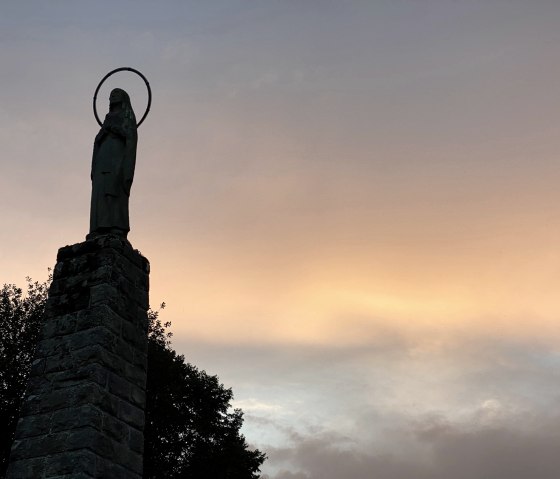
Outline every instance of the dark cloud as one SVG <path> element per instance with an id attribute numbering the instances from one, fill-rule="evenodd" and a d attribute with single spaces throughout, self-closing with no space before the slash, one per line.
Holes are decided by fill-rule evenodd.
<path id="1" fill-rule="evenodd" d="M 560 468 L 560 456 L 557 451 L 560 440 L 560 417 L 543 414 L 526 429 L 527 417 L 512 418 L 511 423 L 507 426 L 472 429 L 469 425 L 450 425 L 439 420 L 429 419 L 415 424 L 409 429 L 400 431 L 403 447 L 398 441 L 394 443 L 392 452 L 366 451 L 364 445 L 349 448 L 347 438 L 331 434 L 321 437 L 300 437 L 291 447 L 268 450 L 269 460 L 272 466 L 290 463 L 290 467 L 279 467 L 279 472 L 269 475 L 269 479 L 338 479 L 342 478 L 365 479 L 401 479 L 405 478 L 426 479 L 469 479 L 478 478 L 501 479 L 557 479 Z M 417 450 L 410 449 L 410 438 L 415 438 Z"/>
<path id="2" fill-rule="evenodd" d="M 422 350 L 425 337 L 415 339 L 395 331 L 377 333 L 368 345 L 323 347 L 271 345 L 237 347 L 194 343 L 181 345 L 195 363 L 208 367 L 231 386 L 246 413 L 246 436 L 270 457 L 263 469 L 269 479 L 404 479 L 555 479 L 560 469 L 560 416 L 554 412 L 560 408 L 560 390 L 557 385 L 557 354 L 554 345 L 549 342 L 489 335 L 464 334 L 460 337 L 432 337 L 437 348 Z"/>

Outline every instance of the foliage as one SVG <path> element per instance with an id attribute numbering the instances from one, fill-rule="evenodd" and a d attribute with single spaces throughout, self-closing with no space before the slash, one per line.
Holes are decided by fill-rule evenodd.
<path id="1" fill-rule="evenodd" d="M 232 391 L 220 384 L 217 376 L 210 376 L 184 361 L 184 355 L 178 355 L 170 346 L 170 333 L 165 333 L 169 323 L 161 324 L 157 312 L 150 311 L 150 337 L 148 353 L 148 368 L 144 475 L 146 479 L 168 478 L 211 479 L 257 479 L 260 466 L 266 457 L 259 450 L 251 451 L 240 431 L 243 421 L 242 411 L 238 409 L 230 411 L 230 402 L 233 397 Z"/>
<path id="2" fill-rule="evenodd" d="M 184 356 L 177 354 L 171 347 L 170 322 L 161 323 L 158 311 L 149 310 L 148 369 L 144 465 L 144 478 L 149 479 L 208 479 L 258 479 L 260 467 L 266 456 L 258 450 L 250 451 L 241 430 L 243 415 L 240 409 L 231 410 L 232 391 L 220 384 L 217 376 L 211 376 L 184 361 Z M 41 283 L 33 282 L 28 278 L 27 293 L 12 284 L 4 285 L 0 291 L 0 432 L 0 478 L 4 475 L 16 426 L 20 401 L 23 396 L 42 322 L 49 282 Z"/>
<path id="3" fill-rule="evenodd" d="M 5 284 L 0 291 L 0 432 L 0 476 L 3 477 L 8 461 L 10 448 L 14 438 L 20 402 L 25 389 L 32 362 L 34 349 L 40 332 L 48 288 L 48 282 L 43 283 L 33 282 L 27 277 L 27 290 L 25 296 L 22 289 L 12 284 Z"/>

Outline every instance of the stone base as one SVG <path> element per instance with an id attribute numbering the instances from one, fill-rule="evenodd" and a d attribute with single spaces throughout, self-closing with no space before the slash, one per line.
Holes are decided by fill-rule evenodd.
<path id="1" fill-rule="evenodd" d="M 68 478 L 142 478 L 142 464 L 147 350 L 147 323 L 149 262 L 123 238 L 106 234 L 59 250 L 47 304 L 46 320 L 36 352 L 29 383 L 18 424 L 6 479 Z"/>

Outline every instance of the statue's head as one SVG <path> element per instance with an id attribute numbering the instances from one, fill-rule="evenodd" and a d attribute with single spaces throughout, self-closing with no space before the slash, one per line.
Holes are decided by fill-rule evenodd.
<path id="1" fill-rule="evenodd" d="M 116 88 L 111 91 L 109 99 L 110 107 L 110 112 L 124 112 L 124 116 L 128 119 L 133 120 L 135 126 L 136 122 L 129 95 L 124 89 Z"/>
<path id="2" fill-rule="evenodd" d="M 117 105 L 123 106 L 130 105 L 130 99 L 127 93 L 123 90 L 119 88 L 116 88 L 111 91 L 109 99 L 110 106 Z"/>

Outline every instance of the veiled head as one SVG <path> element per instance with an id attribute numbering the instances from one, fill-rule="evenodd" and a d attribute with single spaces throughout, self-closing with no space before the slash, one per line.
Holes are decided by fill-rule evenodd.
<path id="1" fill-rule="evenodd" d="M 128 94 L 124 89 L 116 88 L 111 91 L 109 99 L 110 105 L 110 111 L 115 112 L 119 111 L 123 111 L 126 118 L 130 120 L 134 120 L 134 126 L 136 126 L 136 122 L 134 112 L 132 108 L 130 98 Z"/>
<path id="2" fill-rule="evenodd" d="M 123 106 L 126 104 L 130 105 L 130 100 L 129 96 L 126 91 L 123 90 L 119 88 L 116 88 L 111 91 L 109 99 L 110 105 L 119 103 L 123 104 Z"/>

